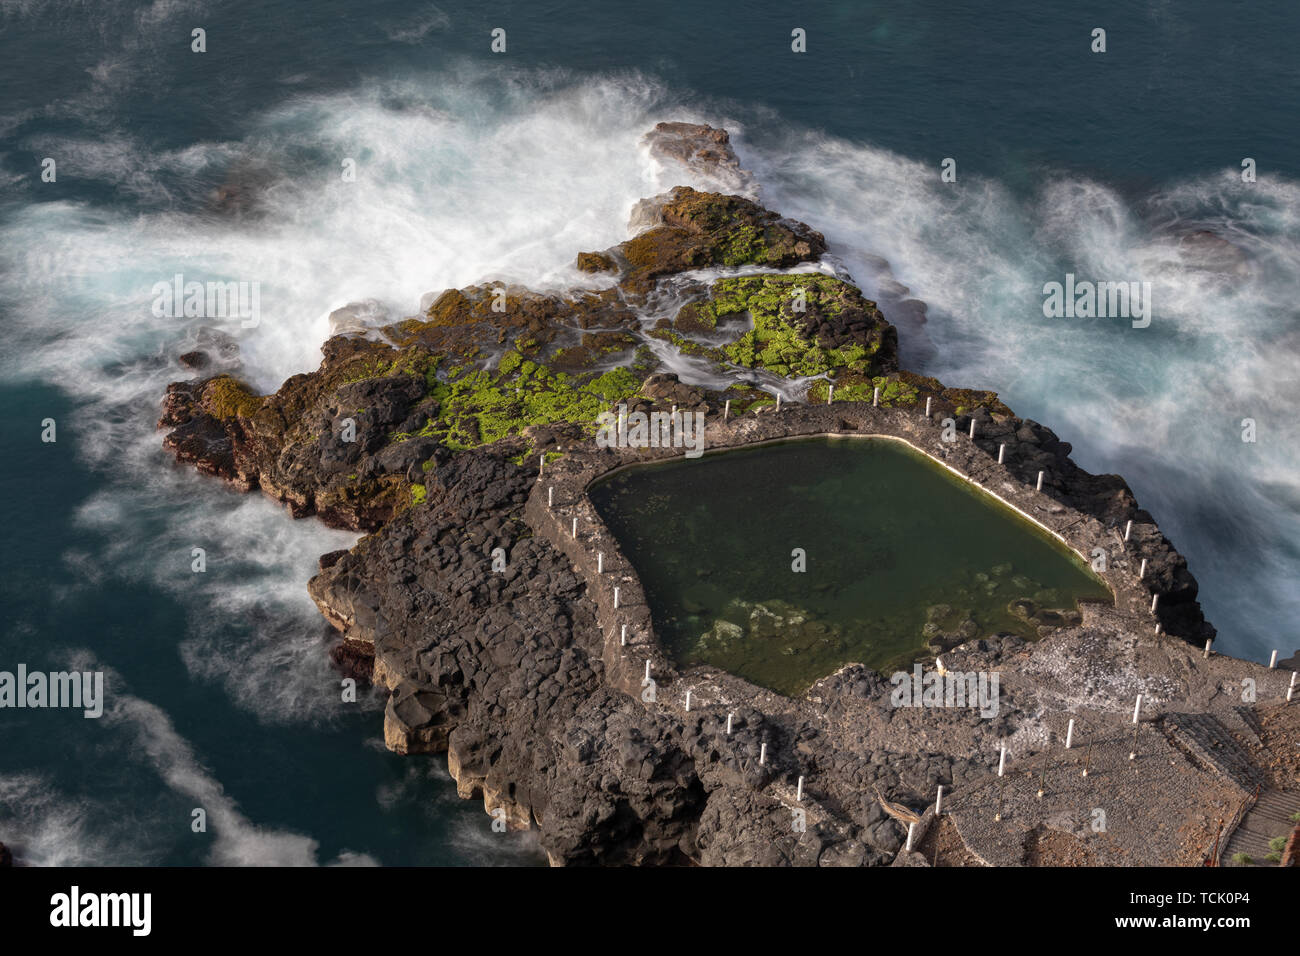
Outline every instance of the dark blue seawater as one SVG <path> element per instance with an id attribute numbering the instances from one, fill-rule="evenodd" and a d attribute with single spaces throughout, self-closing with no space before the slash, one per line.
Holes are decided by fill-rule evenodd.
<path id="1" fill-rule="evenodd" d="M 87 667 L 107 672 L 110 708 L 99 721 L 53 712 L 0 712 L 0 838 L 35 863 L 539 863 L 528 837 L 493 835 L 480 805 L 458 801 L 441 760 L 398 759 L 382 750 L 378 701 L 344 705 L 324 655 L 330 636 L 304 592 L 317 555 L 355 540 L 171 466 L 153 429 L 161 393 L 204 323 L 238 336 L 246 375 L 264 389 L 315 365 L 333 308 L 371 297 L 400 317 L 426 292 L 497 276 L 546 287 L 574 283 L 573 253 L 623 240 L 631 202 L 681 181 L 638 150 L 639 135 L 660 119 L 688 119 L 729 126 L 769 205 L 825 231 L 834 252 L 874 295 L 879 256 L 929 309 L 925 326 L 903 329 L 907 361 L 954 384 L 996 388 L 1016 411 L 1053 426 L 1090 471 L 1123 473 L 1189 561 L 1225 651 L 1258 659 L 1296 646 L 1300 525 L 1295 404 L 1300 388 L 1300 164 L 1293 131 L 1300 81 L 1293 50 L 1300 10 L 1294 3 L 883 3 L 741 4 L 387 3 L 1 0 L 0 14 L 0 285 L 4 570 L 0 580 L 0 669 Z M 1041 288 L 1066 274 L 1154 283 L 1152 325 L 1043 318 Z M 176 274 L 260 282 L 262 325 L 153 317 L 150 288 Z M 1206 268 L 1182 238 L 1205 229 L 1239 250 L 1232 269 Z M 958 183 L 939 182 L 940 161 L 957 160 Z M 190 832 L 193 808 L 208 810 L 208 833 Z M 1093 27 L 1107 30 L 1107 53 L 1089 52 Z M 208 571 L 190 571 L 191 548 L 207 549 Z M 793 28 L 807 30 L 807 54 L 789 51 Z M 493 28 L 507 30 L 506 54 L 489 52 Z M 42 419 L 58 421 L 58 442 L 40 442 Z M 207 53 L 190 52 L 192 29 L 206 30 Z M 1256 160 L 1258 182 L 1241 182 L 1242 158 Z M 57 182 L 40 181 L 44 158 L 57 162 Z M 1245 418 L 1255 420 L 1259 441 L 1240 441 Z M 355 160 L 357 181 L 341 180 L 343 160 Z"/>

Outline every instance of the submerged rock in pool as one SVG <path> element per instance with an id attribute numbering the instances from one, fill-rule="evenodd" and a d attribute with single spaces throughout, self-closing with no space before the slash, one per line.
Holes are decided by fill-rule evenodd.
<path id="1" fill-rule="evenodd" d="M 1077 609 L 1045 607 L 1026 597 L 1011 602 L 1007 609 L 1018 618 L 1037 626 L 1053 628 L 1078 625 L 1083 617 Z"/>
<path id="2" fill-rule="evenodd" d="M 714 620 L 713 626 L 700 637 L 695 647 L 696 654 L 702 654 L 712 651 L 726 651 L 745 638 L 745 630 L 738 625 L 723 619 Z"/>

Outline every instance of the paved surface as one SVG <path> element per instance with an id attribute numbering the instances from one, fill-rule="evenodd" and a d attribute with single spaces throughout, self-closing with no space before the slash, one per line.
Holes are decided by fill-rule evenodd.
<path id="1" fill-rule="evenodd" d="M 951 815 L 968 849 L 984 863 L 994 865 L 1198 865 L 1212 845 L 1220 820 L 1229 819 L 1245 797 L 1242 787 L 1222 774 L 1197 767 L 1171 743 L 1156 723 L 1143 723 L 1139 729 L 1136 759 L 1131 760 L 1133 735 L 1107 729 L 1088 752 L 1088 741 L 1078 741 L 1072 750 L 1033 755 L 1010 763 L 1001 782 L 995 775 L 952 796 Z M 1089 776 L 1082 776 L 1086 761 Z"/>

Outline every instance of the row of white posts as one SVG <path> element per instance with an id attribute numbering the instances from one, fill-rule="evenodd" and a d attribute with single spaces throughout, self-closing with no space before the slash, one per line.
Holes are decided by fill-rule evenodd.
<path id="1" fill-rule="evenodd" d="M 800 775 L 797 780 L 796 799 L 802 801 L 804 776 Z M 616 610 L 620 605 L 620 586 L 613 586 L 613 606 Z M 620 630 L 620 646 L 627 646 L 627 624 L 623 623 Z M 767 743 L 763 742 L 760 746 L 759 765 L 765 765 L 766 761 Z M 648 658 L 645 663 L 644 681 L 648 683 L 651 679 L 652 663 Z M 604 570 L 603 552 L 597 552 L 597 574 L 603 574 Z M 727 714 L 726 731 L 727 736 L 732 734 L 734 712 Z M 577 540 L 578 520 L 576 515 L 572 520 L 571 529 L 571 537 Z M 685 696 L 685 710 L 689 713 L 691 706 L 692 691 L 687 690 Z M 548 490 L 548 505 L 553 507 L 554 499 L 553 495 L 554 489 L 552 485 Z M 729 412 L 729 400 L 727 409 Z"/>
<path id="2" fill-rule="evenodd" d="M 1042 492 L 1045 476 L 1045 471 L 1039 469 L 1036 480 L 1036 491 Z M 1006 443 L 1000 443 L 997 461 L 1000 465 L 1004 463 Z M 1139 580 L 1144 579 L 1147 563 L 1147 559 L 1143 557 L 1139 571 Z M 1124 541 L 1129 541 L 1132 527 L 1132 520 L 1126 522 Z M 1158 594 L 1153 594 L 1150 611 L 1154 614 L 1158 606 Z M 975 439 L 976 421 L 972 418 L 970 428 L 970 439 Z M 929 418 L 930 400 L 927 398 L 926 417 Z M 1161 630 L 1161 626 L 1157 623 L 1156 628 L 1157 635 Z"/>

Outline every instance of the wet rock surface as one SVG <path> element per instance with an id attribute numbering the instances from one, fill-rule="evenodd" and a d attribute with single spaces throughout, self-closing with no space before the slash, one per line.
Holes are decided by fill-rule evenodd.
<path id="1" fill-rule="evenodd" d="M 824 237 L 745 198 L 680 187 L 639 209 L 648 226 L 632 240 L 577 260 L 580 268 L 614 283 L 604 290 L 545 295 L 491 283 L 432 295 L 416 317 L 371 328 L 360 308 L 338 318 L 351 326 L 325 343 L 321 368 L 260 397 L 226 373 L 171 385 L 159 424 L 177 461 L 284 502 L 293 515 L 369 532 L 353 550 L 324 555 L 308 592 L 343 640 L 332 655 L 344 672 L 387 688 L 384 742 L 399 754 L 445 754 L 459 792 L 517 828 L 536 827 L 553 864 L 914 865 L 903 826 L 881 801 L 923 815 L 941 784 L 954 800 L 953 820 L 973 860 L 1041 863 L 1046 842 L 987 825 L 983 805 L 1003 743 L 1020 762 L 1046 751 L 1069 713 L 1100 737 L 1123 738 L 1136 692 L 1159 711 L 1224 711 L 1237 702 L 1218 690 L 1250 675 L 1272 695 L 1278 672 L 1196 650 L 1215 632 L 1200 612 L 1194 576 L 1119 475 L 1089 475 L 1070 461 L 1070 445 L 1041 424 L 1017 417 L 990 392 L 955 389 L 897 367 L 897 336 L 873 303 L 838 289 L 811 318 L 778 305 L 749 365 L 730 363 L 739 381 L 723 390 L 685 382 L 645 347 L 644 300 L 682 271 L 707 267 L 780 269 L 816 261 L 827 251 Z M 679 449 L 600 448 L 592 439 L 594 416 L 621 403 L 630 410 L 703 411 L 708 448 L 735 447 L 805 435 L 880 435 L 907 442 L 1001 498 L 1084 554 L 1101 542 L 1109 552 L 1114 606 L 1089 606 L 1076 618 L 1043 620 L 1040 642 L 948 631 L 936 636 L 934 667 L 1001 676 L 996 714 L 965 707 L 898 706 L 887 677 L 852 663 L 818 682 L 801 698 L 787 698 L 706 666 L 679 672 L 658 646 L 638 580 L 584 497 L 589 482 L 617 467 L 681 454 Z M 1149 761 L 1151 778 L 1185 801 L 1169 813 L 1199 812 L 1235 799 L 1240 784 L 1189 756 Z M 666 161 L 709 165 L 718 177 L 740 175 L 725 132 L 667 123 L 648 142 Z M 1093 861 L 1191 862 L 1200 835 L 1155 836 L 1121 825 L 1111 845 L 1091 850 Z M 793 368 L 817 368 L 803 404 L 789 400 L 780 411 L 747 374 L 783 375 Z M 721 305 L 739 295 L 751 315 L 775 285 L 692 288 L 693 301 Z M 1026 825 L 1078 829 L 1043 817 L 1017 803 Z"/>
<path id="2" fill-rule="evenodd" d="M 743 168 L 731 145 L 730 136 L 726 130 L 703 125 L 680 122 L 662 122 L 644 136 L 643 143 L 652 155 L 666 164 L 676 164 L 701 177 L 711 189 L 725 193 L 738 194 L 754 200 L 759 200 L 757 183 L 751 173 Z"/>

